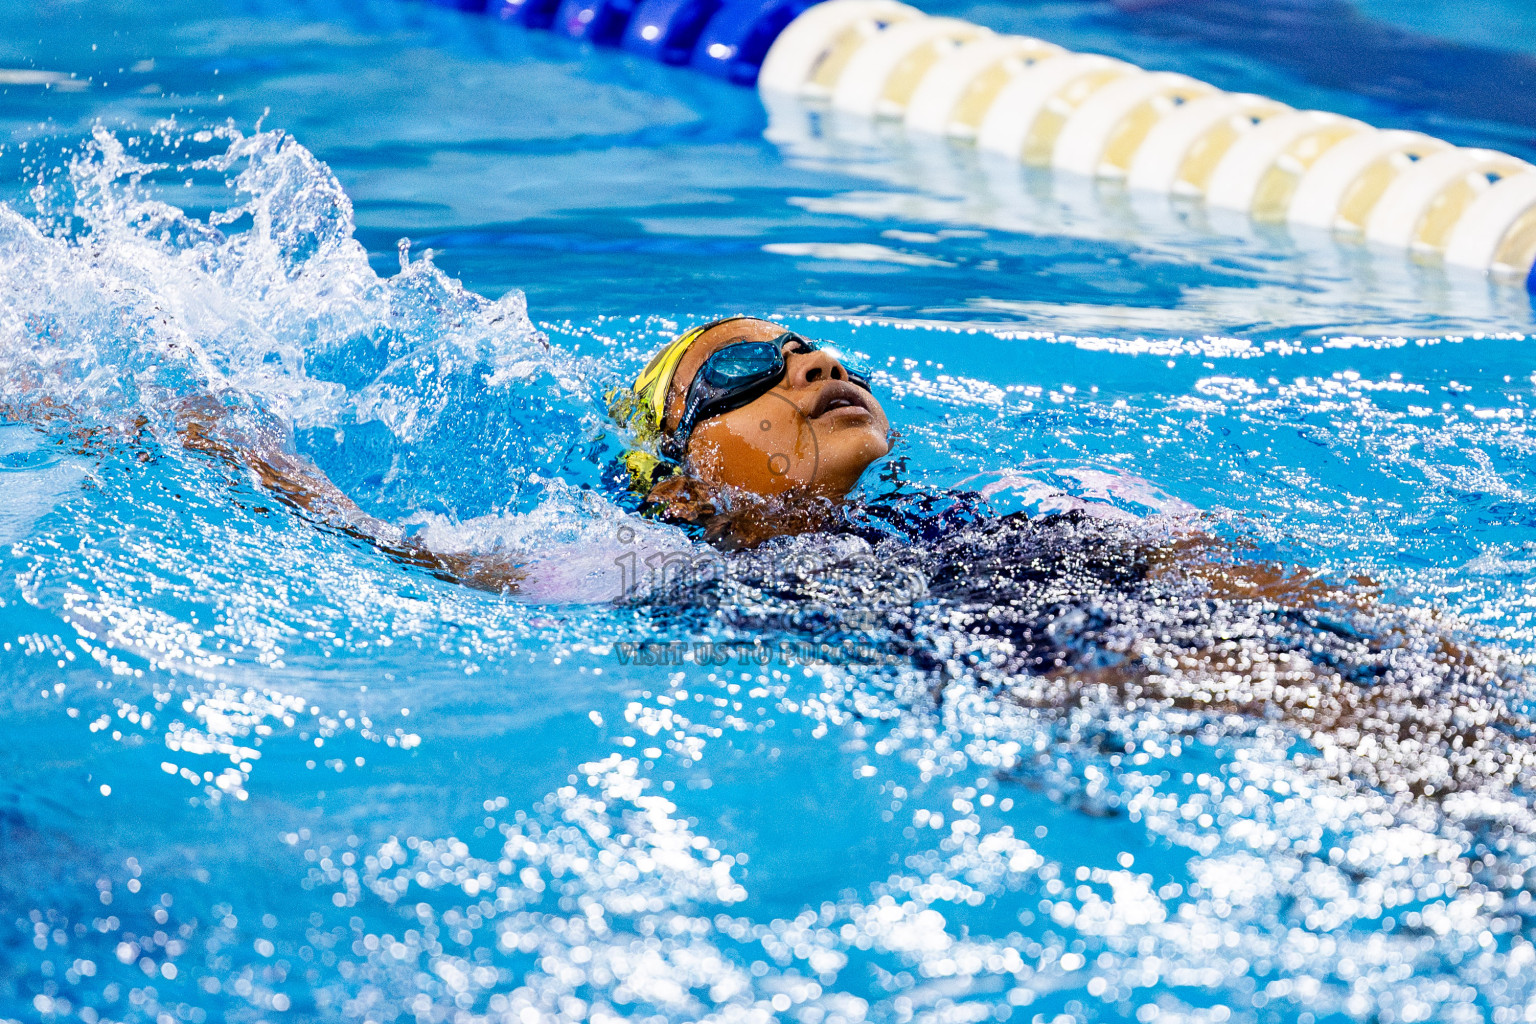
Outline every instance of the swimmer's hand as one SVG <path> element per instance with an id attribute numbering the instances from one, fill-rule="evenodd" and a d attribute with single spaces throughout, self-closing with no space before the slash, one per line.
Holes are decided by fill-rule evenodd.
<path id="1" fill-rule="evenodd" d="M 1391 606 L 1383 601 L 1385 587 L 1365 574 L 1336 579 L 1316 570 L 1274 562 L 1240 560 L 1233 546 L 1207 533 L 1191 532 L 1146 553 L 1150 578 L 1164 582 L 1194 582 L 1210 599 L 1254 602 L 1274 608 L 1298 612 L 1316 612 L 1378 616 L 1372 631 L 1379 645 L 1408 639 L 1408 619 L 1420 619 L 1431 626 L 1437 655 L 1444 663 L 1465 667 L 1480 664 L 1487 658 L 1451 637 L 1455 627 L 1442 610 L 1433 608 L 1415 609 Z"/>

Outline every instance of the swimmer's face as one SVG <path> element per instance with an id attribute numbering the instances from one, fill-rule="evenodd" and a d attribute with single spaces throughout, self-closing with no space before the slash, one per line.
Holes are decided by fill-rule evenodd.
<path id="1" fill-rule="evenodd" d="M 848 370 L 828 351 L 796 352 L 792 343 L 785 346 L 786 373 L 773 389 L 740 408 L 698 421 L 689 438 L 685 457 L 690 474 L 704 482 L 736 488 L 771 498 L 798 490 L 837 500 L 847 495 L 868 465 L 889 452 L 889 424 L 882 407 L 869 392 L 850 382 Z M 691 382 L 711 354 L 738 341 L 774 340 L 785 332 L 783 325 L 755 319 L 738 319 L 714 327 L 691 346 L 679 366 L 669 392 L 665 425 L 670 432 L 681 418 Z"/>

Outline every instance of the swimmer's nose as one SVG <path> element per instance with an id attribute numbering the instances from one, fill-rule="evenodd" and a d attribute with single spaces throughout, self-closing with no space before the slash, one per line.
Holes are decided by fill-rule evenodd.
<path id="1" fill-rule="evenodd" d="M 849 374 L 839 361 L 825 350 L 816 350 L 808 352 L 786 352 L 786 383 L 790 388 L 804 387 L 828 380 L 849 380 Z"/>

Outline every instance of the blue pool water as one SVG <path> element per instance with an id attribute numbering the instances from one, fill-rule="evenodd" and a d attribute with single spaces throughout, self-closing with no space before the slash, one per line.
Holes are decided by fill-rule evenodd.
<path id="1" fill-rule="evenodd" d="M 58 72 L 51 84 L 0 84 L 0 655 L 0 1018 L 32 1021 L 981 1021 L 1528 1021 L 1536 1017 L 1530 595 L 1536 558 L 1528 417 L 1536 396 L 1531 299 L 1522 289 L 1034 175 L 1003 181 L 962 154 L 867 136 L 850 147 L 764 113 L 754 94 L 685 72 L 413 3 L 174 0 L 158 3 L 12 5 L 0 12 L 0 68 Z M 1179 659 L 1181 636 L 1252 652 L 1243 614 L 1179 592 L 1112 607 L 1157 668 L 1141 693 L 1117 692 L 1089 673 L 998 678 L 944 663 L 976 649 L 940 554 L 843 537 L 804 538 L 731 560 L 721 585 L 680 596 L 644 577 L 636 600 L 612 604 L 627 565 L 709 551 L 680 530 L 640 517 L 607 480 L 619 444 L 602 400 L 677 324 L 758 309 L 868 356 L 895 426 L 902 493 L 986 489 L 998 512 L 1090 508 L 1106 542 L 1166 543 L 1198 521 L 1242 556 L 1378 584 L 1386 596 L 1365 618 L 1406 680 L 1276 690 L 1269 702 Z M 1532 155 L 1519 109 L 1475 119 L 1452 91 L 1425 97 L 1322 78 L 1294 54 L 1257 54 L 1214 31 L 1210 4 L 1132 10 L 1076 1 L 931 8 L 1303 103 Z M 181 449 L 172 425 L 179 400 L 212 391 L 252 427 L 284 432 L 367 509 L 454 549 L 513 551 L 532 567 L 528 593 L 504 599 L 441 582 L 303 519 L 225 464 Z M 812 643 L 872 636 L 889 657 L 647 666 L 633 644 Z M 1350 30 L 1381 51 L 1448 34 L 1433 9 L 1368 4 Z M 1517 67 L 1536 47 L 1521 4 L 1488 5 L 1499 36 L 1459 39 Z M 1296 650 L 1350 667 L 1351 628 L 1308 619 Z M 1289 17 L 1315 26 L 1345 7 L 1294 3 Z"/>

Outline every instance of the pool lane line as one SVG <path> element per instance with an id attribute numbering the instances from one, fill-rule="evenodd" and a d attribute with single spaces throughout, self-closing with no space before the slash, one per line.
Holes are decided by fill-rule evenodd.
<path id="1" fill-rule="evenodd" d="M 1329 233 L 1336 239 L 1409 253 L 1419 260 L 1472 269 L 1536 291 L 1536 165 L 1495 150 L 1458 147 L 1422 133 L 1382 129 L 1330 112 L 1301 110 L 1261 96 L 1229 93 L 1183 74 L 1150 71 L 1108 56 L 1073 52 L 1035 38 L 1000 34 L 962 19 L 930 16 L 897 0 L 435 0 L 448 6 L 697 69 L 740 85 L 756 85 L 771 113 L 791 104 L 892 125 L 917 139 L 943 139 L 1022 163 L 1247 215 L 1254 222 Z"/>

